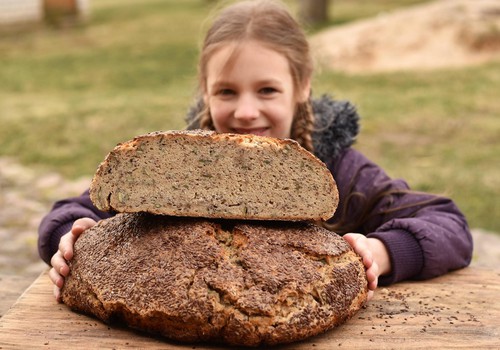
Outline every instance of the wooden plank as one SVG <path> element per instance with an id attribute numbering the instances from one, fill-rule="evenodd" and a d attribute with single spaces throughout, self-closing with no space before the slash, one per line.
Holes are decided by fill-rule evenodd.
<path id="1" fill-rule="evenodd" d="M 318 350 L 343 349 L 399 349 L 403 348 L 422 349 L 438 348 L 443 349 L 496 349 L 500 348 L 500 304 L 496 299 L 500 293 L 500 271 L 477 267 L 470 267 L 429 281 L 410 282 L 402 283 L 386 288 L 379 288 L 371 302 L 343 326 L 303 342 L 277 347 L 273 349 L 313 349 Z M 74 349 L 128 349 L 132 348 L 163 349 L 220 349 L 224 347 L 193 344 L 184 345 L 146 335 L 129 329 L 106 325 L 96 319 L 72 312 L 64 305 L 56 303 L 52 296 L 52 286 L 45 272 L 39 277 L 0 321 L 0 349 L 21 348 Z"/>

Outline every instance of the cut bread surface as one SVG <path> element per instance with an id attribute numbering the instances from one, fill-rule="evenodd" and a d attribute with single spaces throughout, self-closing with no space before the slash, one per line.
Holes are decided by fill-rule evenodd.
<path id="1" fill-rule="evenodd" d="M 333 216 L 338 203 L 338 193 L 334 179 L 324 163 L 293 140 L 272 138 L 252 135 L 219 134 L 207 130 L 155 132 L 137 137 L 114 148 L 100 165 L 91 183 L 90 194 L 92 201 L 101 211 L 140 212 L 177 216 L 237 219 L 275 220 L 326 220 Z"/>

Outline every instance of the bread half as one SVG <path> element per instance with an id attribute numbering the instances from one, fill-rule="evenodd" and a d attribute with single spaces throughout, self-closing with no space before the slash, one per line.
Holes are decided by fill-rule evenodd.
<path id="1" fill-rule="evenodd" d="M 294 221 L 305 220 L 326 220 L 333 216 L 338 204 L 338 193 L 334 179 L 324 163 L 293 140 L 272 138 L 252 135 L 220 134 L 209 131 L 178 131 L 156 132 L 136 137 L 132 140 L 118 145 L 109 153 L 97 170 L 90 187 L 90 198 L 99 210 L 122 212 L 146 212 L 165 215 L 214 218 Z"/>

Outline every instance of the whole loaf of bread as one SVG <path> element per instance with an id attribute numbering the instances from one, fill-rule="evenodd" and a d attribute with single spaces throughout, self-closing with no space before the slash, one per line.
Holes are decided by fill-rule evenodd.
<path id="1" fill-rule="evenodd" d="M 70 262 L 71 274 L 66 278 L 62 293 L 62 301 L 74 310 L 93 315 L 108 323 L 119 321 L 131 327 L 182 342 L 198 342 L 221 343 L 237 346 L 271 345 L 296 341 L 319 334 L 344 322 L 363 306 L 367 297 L 367 284 L 364 267 L 360 258 L 340 236 L 318 226 L 301 222 L 275 222 L 267 221 L 247 223 L 228 220 L 171 217 L 144 213 L 124 213 L 102 221 L 83 233 L 76 242 L 74 258 Z"/>
<path id="2" fill-rule="evenodd" d="M 294 221 L 303 220 L 326 220 L 333 216 L 338 204 L 338 193 L 334 179 L 324 163 L 293 140 L 271 138 L 252 135 L 220 134 L 209 130 L 156 132 L 140 136 L 116 146 L 99 166 L 90 186 L 90 198 L 100 210 L 122 212 L 143 212 L 179 216 L 236 219 L 278 220 Z"/>

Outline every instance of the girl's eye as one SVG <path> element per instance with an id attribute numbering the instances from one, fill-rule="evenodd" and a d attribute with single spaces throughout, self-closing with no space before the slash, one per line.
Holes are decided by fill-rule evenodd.
<path id="1" fill-rule="evenodd" d="M 274 88 L 270 87 L 266 87 L 259 90 L 260 93 L 265 95 L 269 95 L 274 93 L 278 91 Z"/>
<path id="2" fill-rule="evenodd" d="M 233 95 L 234 93 L 234 91 L 230 89 L 221 89 L 219 90 L 218 90 L 217 94 L 219 95 L 226 96 Z"/>

